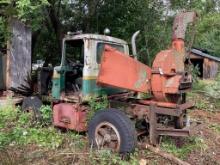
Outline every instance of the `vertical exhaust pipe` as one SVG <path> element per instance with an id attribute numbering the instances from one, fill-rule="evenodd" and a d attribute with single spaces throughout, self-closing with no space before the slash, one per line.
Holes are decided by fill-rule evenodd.
<path id="1" fill-rule="evenodd" d="M 131 43 L 132 45 L 132 53 L 135 59 L 137 59 L 137 55 L 136 42 L 136 37 L 139 35 L 140 31 L 141 30 L 137 31 L 132 35 Z"/>

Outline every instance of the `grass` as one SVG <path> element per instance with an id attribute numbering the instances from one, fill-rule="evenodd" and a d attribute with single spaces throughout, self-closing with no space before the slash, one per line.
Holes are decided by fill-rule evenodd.
<path id="1" fill-rule="evenodd" d="M 92 97 L 90 98 L 88 103 L 90 108 L 90 110 L 88 114 L 87 115 L 87 119 L 88 121 L 92 119 L 91 118 L 95 115 L 95 113 L 101 110 L 106 109 L 109 105 L 109 103 L 106 95 L 104 95 L 100 97 L 98 101 L 97 98 L 98 97 Z"/>
<path id="2" fill-rule="evenodd" d="M 36 144 L 40 146 L 51 148 L 55 148 L 59 147 L 64 139 L 62 135 L 55 128 L 51 127 L 43 127 L 41 124 L 43 123 L 34 123 L 36 125 L 33 125 L 33 122 L 31 119 L 31 115 L 27 113 L 23 113 L 18 109 L 20 108 L 15 108 L 12 106 L 6 106 L 0 108 L 0 119 L 1 117 L 0 124 L 0 147 L 17 145 L 21 145 Z"/>
<path id="3" fill-rule="evenodd" d="M 179 141 L 175 141 L 175 140 L 169 137 L 165 137 L 165 138 L 161 145 L 162 150 L 167 151 L 165 152 L 171 153 L 176 156 L 183 160 L 187 158 L 187 157 L 192 151 L 196 150 L 205 151 L 207 148 L 207 146 L 202 138 L 196 137 L 183 138 L 179 138 Z M 180 142 L 181 146 L 177 146 L 179 145 Z"/>
<path id="4" fill-rule="evenodd" d="M 220 103 L 219 98 L 220 98 L 219 94 L 220 90 L 220 75 L 215 79 L 217 80 L 199 80 L 193 84 L 193 88 L 191 93 L 190 91 L 187 95 L 189 100 L 194 100 L 196 104 L 195 105 L 196 108 L 202 110 L 213 112 L 219 111 L 220 107 Z"/>
<path id="5" fill-rule="evenodd" d="M 118 165 L 125 165 L 129 164 L 134 165 L 139 165 L 139 158 L 144 158 L 149 155 L 150 152 L 137 150 L 133 153 L 129 155 L 129 158 L 123 159 L 120 154 L 110 152 L 109 150 L 93 150 L 88 143 L 87 137 L 76 132 L 72 131 L 63 132 L 53 127 L 51 123 L 51 117 L 49 111 L 49 107 L 42 107 L 41 111 L 43 114 L 42 118 L 44 118 L 39 122 L 33 122 L 30 114 L 21 112 L 19 107 L 17 108 L 14 107 L 9 104 L 9 105 L 0 108 L 0 164 L 34 164 L 33 162 L 40 164 L 86 164 Z M 151 156 L 152 161 L 148 164 L 156 164 L 161 158 L 156 156 L 157 159 L 158 160 L 154 160 L 155 156 Z"/>
<path id="6" fill-rule="evenodd" d="M 210 128 L 216 132 L 216 133 L 220 134 L 220 125 L 218 124 L 212 124 L 208 126 L 210 127 L 208 128 Z"/>
<path id="7" fill-rule="evenodd" d="M 5 161 L 5 164 L 12 164 L 16 162 L 15 157 L 10 154 L 6 152 L 9 147 L 14 149 L 21 150 L 20 152 L 27 152 L 26 149 L 29 148 L 34 148 L 26 154 L 18 158 L 21 162 L 26 160 L 27 161 L 31 161 L 40 155 L 44 159 L 45 159 L 43 155 L 48 152 L 48 156 L 54 153 L 52 157 L 47 159 L 52 162 L 58 162 L 62 163 L 64 161 L 68 162 L 69 158 L 69 154 L 76 158 L 76 161 L 82 164 L 116 164 L 122 165 L 131 164 L 133 165 L 138 164 L 137 153 L 138 152 L 132 153 L 129 160 L 122 160 L 119 154 L 113 153 L 107 150 L 99 150 L 97 151 L 91 150 L 87 140 L 85 136 L 73 131 L 68 131 L 64 133 L 61 131 L 53 127 L 51 121 L 51 109 L 47 106 L 43 106 L 41 109 L 42 115 L 42 119 L 38 122 L 33 121 L 31 114 L 27 113 L 22 113 L 19 107 L 15 108 L 9 104 L 8 105 L 0 108 L 0 150 L 0 155 L 3 153 L 7 153 L 6 156 L 0 156 L 0 164 Z"/>
<path id="8" fill-rule="evenodd" d="M 22 164 L 24 160 L 29 163 L 35 161 L 46 160 L 46 164 L 72 164 L 72 162 L 80 164 L 100 164 L 125 165 L 129 164 L 134 165 L 138 165 L 141 158 L 145 159 L 149 156 L 150 158 L 149 164 L 160 164 L 161 158 L 151 153 L 151 155 L 146 151 L 137 150 L 131 154 L 129 160 L 122 160 L 120 155 L 116 153 L 113 153 L 107 150 L 92 150 L 89 145 L 86 136 L 73 131 L 68 131 L 64 133 L 52 126 L 51 119 L 51 110 L 49 106 L 44 106 L 41 108 L 42 118 L 39 122 L 34 122 L 30 114 L 21 112 L 19 107 L 15 108 L 9 102 L 9 105 L 0 108 L 0 156 L 1 154 L 1 147 L 5 153 L 5 151 L 9 150 L 8 152 L 13 154 L 6 154 L 9 156 L 4 156 L 5 161 L 11 161 L 15 162 L 19 160 Z M 198 137 L 184 138 L 181 146 L 177 145 L 175 140 L 167 137 L 162 140 L 161 148 L 165 151 L 173 154 L 181 159 L 185 159 L 189 154 L 195 150 L 205 151 L 207 147 L 203 139 Z M 96 110 L 107 105 L 107 101 L 101 105 L 97 105 L 93 101 L 91 107 Z M 15 150 L 20 153 L 29 153 L 26 155 L 15 157 L 9 155 L 16 155 L 10 150 Z M 210 126 L 213 130 L 220 131 L 220 127 L 217 125 Z M 199 105 L 203 108 L 209 104 Z M 194 93 L 192 93 L 192 97 L 194 97 Z M 1 163 L 1 155 L 0 157 L 0 165 Z"/>

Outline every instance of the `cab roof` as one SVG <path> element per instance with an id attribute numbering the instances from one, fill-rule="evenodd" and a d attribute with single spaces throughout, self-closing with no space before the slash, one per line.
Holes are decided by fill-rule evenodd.
<path id="1" fill-rule="evenodd" d="M 70 40 L 85 39 L 89 39 L 100 40 L 108 42 L 117 43 L 123 44 L 127 44 L 127 42 L 121 39 L 120 39 L 113 37 L 104 35 L 94 34 L 79 34 L 75 35 L 66 35 L 64 39 L 65 40 Z"/>

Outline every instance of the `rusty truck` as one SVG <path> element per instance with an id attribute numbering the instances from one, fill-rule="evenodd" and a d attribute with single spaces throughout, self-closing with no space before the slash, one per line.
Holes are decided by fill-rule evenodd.
<path id="1" fill-rule="evenodd" d="M 155 57 L 152 67 L 146 65 L 129 55 L 128 43 L 123 40 L 105 35 L 91 34 L 76 34 L 70 33 L 63 39 L 62 54 L 60 65 L 53 68 L 49 67 L 40 68 L 36 92 L 39 97 L 35 96 L 31 96 L 24 99 L 22 105 L 22 110 L 27 111 L 31 110 L 39 114 L 39 109 L 42 104 L 42 100 L 46 100 L 51 103 L 53 118 L 53 125 L 57 127 L 73 130 L 79 132 L 84 132 L 88 131 L 88 137 L 91 145 L 100 148 L 107 148 L 122 153 L 132 152 L 136 146 L 138 136 L 149 135 L 150 143 L 156 145 L 159 137 L 164 135 L 171 136 L 189 136 L 189 129 L 187 126 L 187 109 L 192 108 L 193 103 L 186 101 L 186 92 L 191 89 L 192 83 L 191 75 L 186 70 L 184 64 L 184 60 L 186 56 L 185 43 L 185 33 L 188 24 L 194 22 L 196 18 L 196 12 L 184 12 L 177 15 L 174 21 L 173 28 L 172 41 L 169 49 L 159 52 Z M 102 94 L 106 95 L 109 103 L 108 108 L 98 110 L 88 122 L 88 114 L 92 110 L 88 104 L 89 99 L 94 96 L 98 102 Z M 149 93 L 151 96 L 147 98 L 139 97 L 139 93 Z M 138 33 L 133 36 L 133 54 L 136 54 L 135 45 L 135 39 Z"/>

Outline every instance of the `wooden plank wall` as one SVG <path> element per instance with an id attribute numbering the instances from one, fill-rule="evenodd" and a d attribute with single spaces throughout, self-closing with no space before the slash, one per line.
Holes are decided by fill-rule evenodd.
<path id="1" fill-rule="evenodd" d="M 203 78 L 206 79 L 213 79 L 217 76 L 219 68 L 220 63 L 217 62 L 213 60 L 207 59 L 209 58 L 204 58 L 203 69 Z"/>
<path id="2" fill-rule="evenodd" d="M 7 85 L 7 89 L 14 88 L 18 89 L 17 88 L 25 86 L 28 87 L 29 85 L 27 82 L 28 76 L 30 75 L 31 71 L 31 40 L 32 38 L 31 29 L 26 26 L 22 23 L 17 20 L 13 20 L 10 24 L 12 35 L 11 41 L 8 43 L 7 60 L 7 73 L 6 77 L 7 77 L 6 81 Z"/>
<path id="3" fill-rule="evenodd" d="M 3 57 L 1 53 L 0 56 L 0 90 L 3 90 L 4 88 L 3 74 Z"/>
<path id="4" fill-rule="evenodd" d="M 0 90 L 5 90 L 6 86 L 6 55 L 5 54 L 1 54 L 0 57 Z"/>

